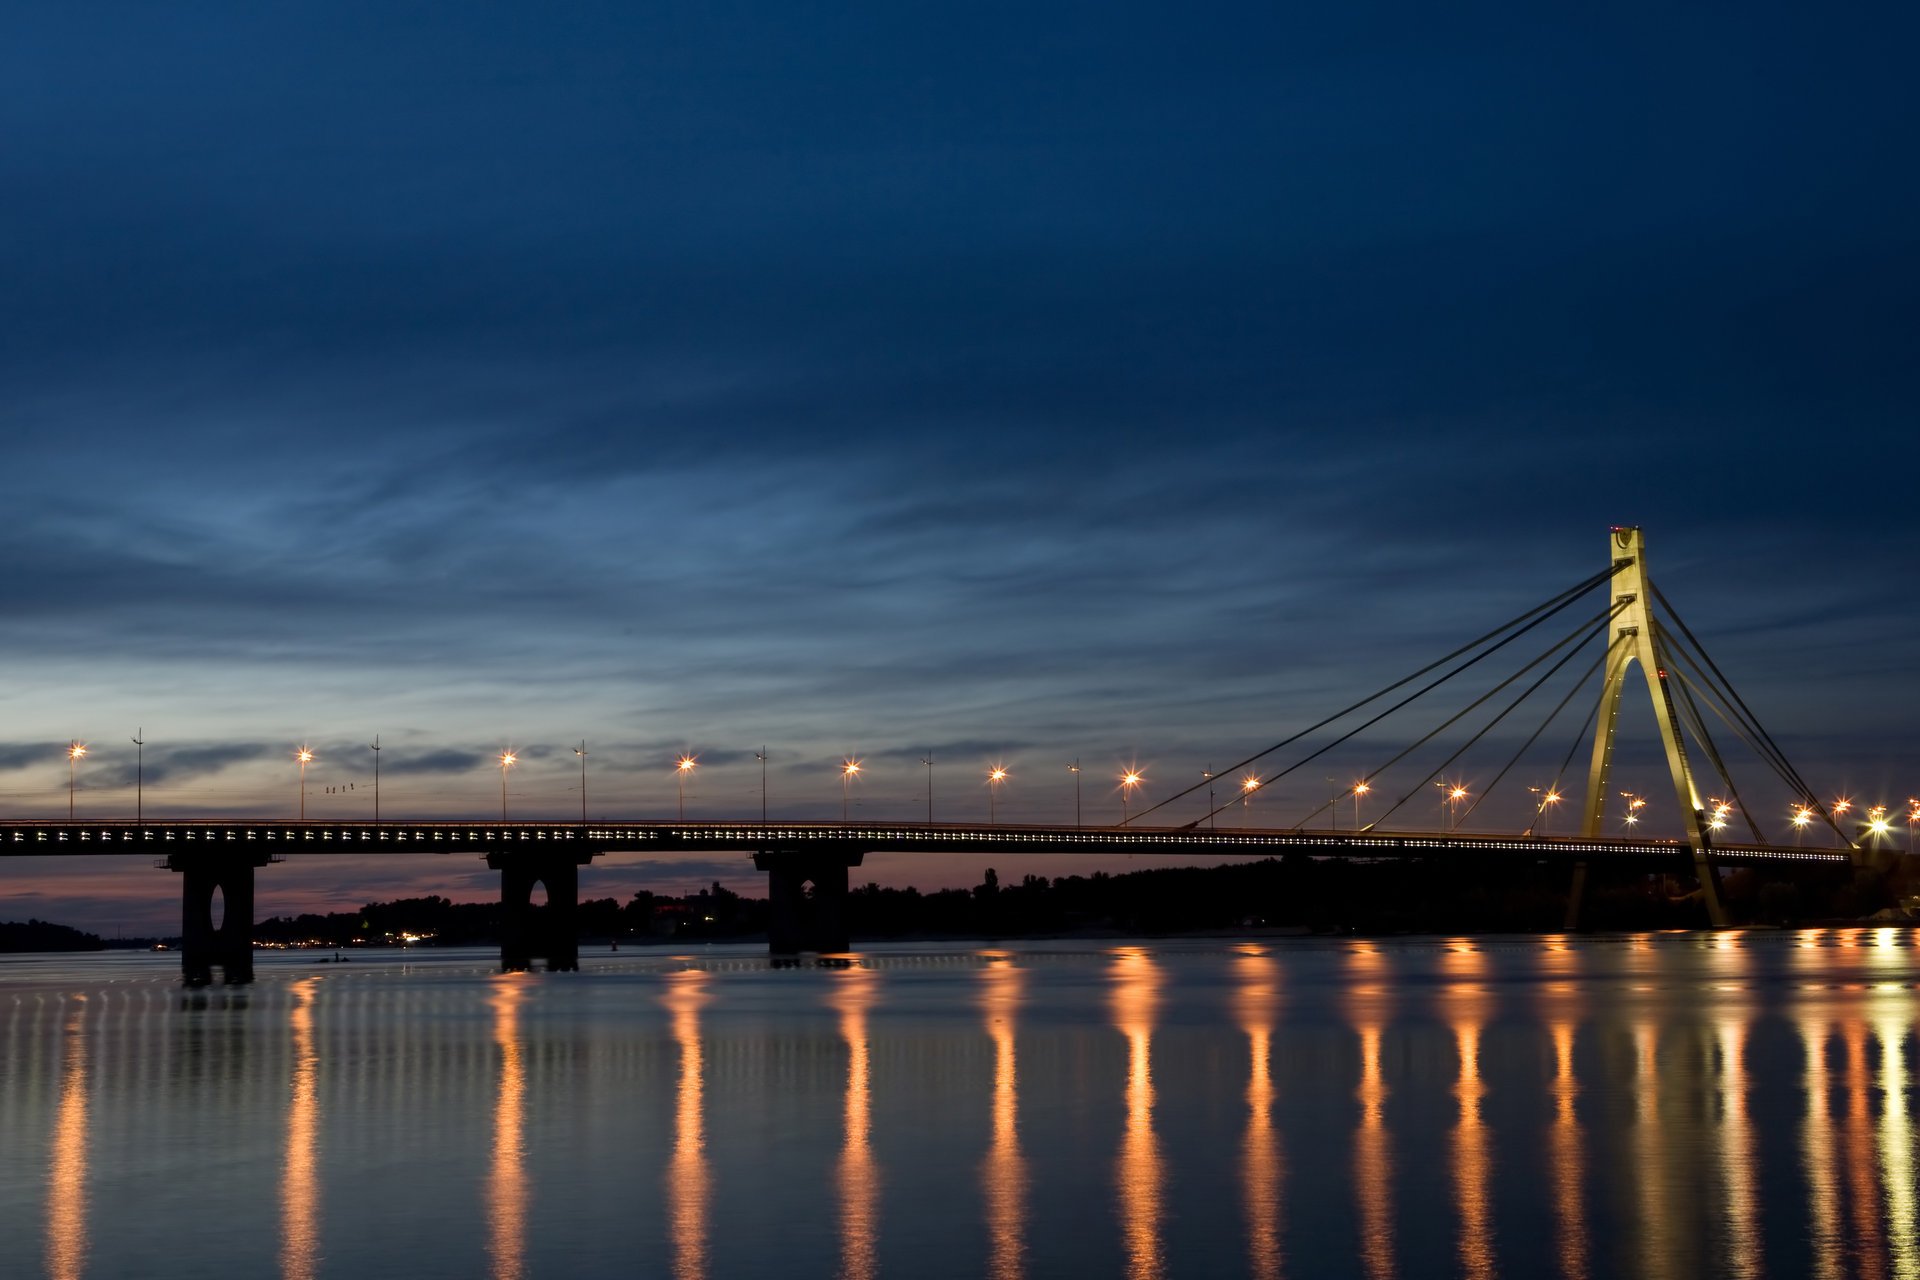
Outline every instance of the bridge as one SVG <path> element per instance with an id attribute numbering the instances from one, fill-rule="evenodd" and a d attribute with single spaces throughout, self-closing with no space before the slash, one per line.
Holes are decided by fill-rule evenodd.
<path id="1" fill-rule="evenodd" d="M 749 853 L 768 878 L 773 953 L 848 950 L 844 911 L 849 871 L 871 853 L 1294 855 L 1367 859 L 1514 859 L 1566 865 L 1569 875 L 1567 926 L 1575 927 L 1589 867 L 1620 866 L 1690 871 L 1712 925 L 1727 923 L 1718 890 L 1718 869 L 1742 866 L 1806 868 L 1860 864 L 1873 854 L 1847 833 L 1791 765 L 1677 615 L 1658 616 L 1640 529 L 1612 529 L 1609 567 L 1437 661 L 1224 770 L 1224 776 L 1252 766 L 1244 786 L 1262 789 L 1350 742 L 1596 591 L 1607 591 L 1609 601 L 1537 656 L 1291 827 L 1216 829 L 1211 820 L 1238 802 L 1238 795 L 1181 825 L 1169 825 L 1165 810 L 1210 784 L 1199 782 L 1112 826 L 1020 824 L 823 822 L 128 821 L 0 822 L 0 856 L 154 855 L 159 866 L 183 875 L 183 973 L 189 983 L 206 983 L 217 966 L 228 983 L 250 980 L 255 870 L 290 855 L 473 853 L 502 874 L 502 965 L 521 969 L 542 957 L 553 970 L 578 968 L 574 923 L 580 867 L 608 853 Z M 1590 643 L 1602 651 L 1474 799 L 1466 816 L 1507 777 L 1584 688 L 1600 675 L 1598 696 L 1524 831 L 1508 833 L 1463 832 L 1457 813 L 1448 830 L 1395 830 L 1382 826 L 1445 772 L 1551 682 Z M 1618 719 L 1628 673 L 1637 664 L 1643 671 L 1686 836 L 1676 839 L 1604 834 Z M 1795 845 L 1769 842 L 1751 813 L 1742 813 L 1753 839 L 1739 842 L 1723 836 L 1741 795 L 1700 712 L 1705 705 L 1797 796 Z M 1581 832 L 1561 836 L 1539 830 L 1580 745 L 1590 749 Z M 1351 794 L 1393 794 L 1389 778 L 1405 793 L 1372 821 L 1342 832 L 1326 814 Z M 1486 721 L 1424 777 L 1407 760 L 1475 716 Z M 1689 750 L 1706 757 L 1730 801 L 1702 799 Z M 1829 847 L 1801 848 L 1804 829 L 1817 822 L 1836 839 Z M 1318 734 L 1331 738 L 1284 765 L 1275 758 Z M 1534 677 L 1505 706 L 1485 707 L 1528 676 Z M 536 915 L 531 895 L 544 884 L 549 906 Z M 1623 821 L 1631 829 L 1641 799 L 1631 797 Z M 212 918 L 216 893 L 226 907 L 220 926 Z"/>

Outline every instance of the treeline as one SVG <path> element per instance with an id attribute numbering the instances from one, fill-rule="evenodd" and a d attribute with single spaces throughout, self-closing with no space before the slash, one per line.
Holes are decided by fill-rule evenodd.
<path id="1" fill-rule="evenodd" d="M 977 887 L 926 892 L 868 884 L 850 889 L 846 918 L 854 939 L 933 937 L 1038 937 L 1089 934 L 1143 935 L 1270 928 L 1343 933 L 1557 931 L 1564 918 L 1570 868 L 1509 859 L 1357 861 L 1296 856 L 1208 868 L 1160 868 L 1055 878 L 1028 875 L 1007 884 L 989 867 Z M 499 905 L 425 897 L 368 905 L 355 912 L 270 919 L 255 926 L 259 942 L 343 946 L 368 943 L 490 944 L 499 938 Z M 611 897 L 580 902 L 576 930 L 582 940 L 651 942 L 753 939 L 766 936 L 769 904 L 716 884 L 681 898 L 640 891 L 623 903 Z M 1791 925 L 1811 920 L 1859 920 L 1893 908 L 1906 886 L 1884 871 L 1844 869 L 1784 875 L 1744 870 L 1723 877 L 1723 896 L 1737 921 Z M 1580 923 L 1595 929 L 1693 928 L 1705 924 L 1697 893 L 1687 878 L 1596 866 L 1589 880 Z"/>
<path id="2" fill-rule="evenodd" d="M 99 936 L 58 924 L 32 919 L 25 922 L 0 922 L 0 952 L 61 952 L 102 950 L 106 945 Z"/>

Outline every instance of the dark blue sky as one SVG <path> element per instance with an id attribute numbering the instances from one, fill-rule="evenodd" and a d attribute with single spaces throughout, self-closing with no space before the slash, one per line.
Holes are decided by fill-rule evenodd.
<path id="1" fill-rule="evenodd" d="M 983 763 L 1014 768 L 1002 813 L 1054 819 L 1071 803 L 1064 764 L 1150 763 L 1159 790 L 1269 742 L 1601 566 L 1609 524 L 1645 524 L 1657 577 L 1805 774 L 1891 802 L 1920 789 L 1913 587 L 1920 219 L 1911 9 L 1637 5 L 1560 18 L 1523 6 L 332 5 L 50 6 L 15 15 L 0 54 L 0 582 L 0 811 L 21 817 L 64 808 L 66 740 L 93 740 L 82 807 L 127 809 L 128 736 L 146 728 L 154 807 L 282 813 L 295 803 L 292 745 L 316 744 L 308 807 L 357 805 L 378 731 L 396 811 L 488 811 L 504 742 L 532 749 L 513 786 L 522 813 L 578 811 L 569 746 L 586 737 L 607 812 L 668 812 L 673 753 L 702 755 L 691 813 L 757 809 L 756 747 L 772 747 L 775 809 L 836 814 L 839 758 L 868 759 L 867 812 L 912 814 L 931 746 L 958 816 L 984 816 Z M 94 921 L 171 902 L 167 879 L 11 866 L 0 914 Z M 274 871 L 262 897 L 355 903 L 442 868 Z M 879 879 L 972 881 L 968 864 L 880 869 Z"/>

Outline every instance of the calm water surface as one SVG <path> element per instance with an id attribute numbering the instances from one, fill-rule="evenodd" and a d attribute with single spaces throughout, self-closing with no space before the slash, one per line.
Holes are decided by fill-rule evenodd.
<path id="1" fill-rule="evenodd" d="M 189 993 L 178 988 L 172 955 L 0 960 L 0 1276 L 83 1277 L 850 1277 L 1236 1276 L 1920 1277 L 1915 1158 L 1916 956 L 1908 930 L 1864 929 L 1556 940 L 1320 940 L 867 951 L 853 968 L 772 970 L 753 949 L 585 956 L 580 974 L 502 976 L 484 953 L 355 954 L 351 965 L 312 965 L 312 955 L 264 953 L 256 986 Z"/>

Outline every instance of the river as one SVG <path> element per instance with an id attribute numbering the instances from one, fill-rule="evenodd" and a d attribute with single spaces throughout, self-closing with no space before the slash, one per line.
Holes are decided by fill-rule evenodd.
<path id="1" fill-rule="evenodd" d="M 482 951 L 357 952 L 337 966 L 305 952 L 262 952 L 254 986 L 182 990 L 172 955 L 0 956 L 0 1275 L 54 1277 L 530 1277 L 1255 1277 L 1863 1277 L 1920 1280 L 1915 1164 L 1915 936 L 1902 928 L 1559 938 L 1274 939 L 872 948 L 844 968 L 771 968 L 755 947 L 587 954 L 580 973 L 503 975 Z"/>

